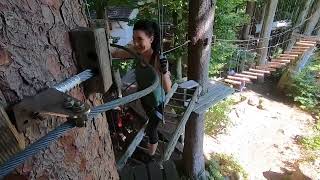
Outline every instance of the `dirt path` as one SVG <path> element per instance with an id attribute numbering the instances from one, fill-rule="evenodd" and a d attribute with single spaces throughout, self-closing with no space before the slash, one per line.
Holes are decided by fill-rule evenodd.
<path id="1" fill-rule="evenodd" d="M 235 157 L 249 174 L 249 180 L 281 180 L 286 176 L 291 178 L 291 180 L 301 180 L 305 179 L 320 180 L 320 159 L 313 162 L 300 162 L 305 158 L 304 154 L 295 142 L 295 137 L 303 135 L 307 135 L 311 133 L 310 124 L 313 121 L 311 116 L 294 107 L 270 99 L 252 91 L 247 91 L 240 94 L 248 98 L 244 101 L 235 105 L 229 115 L 232 120 L 233 124 L 227 131 L 229 133 L 220 135 L 214 138 L 206 135 L 204 142 L 204 151 L 207 158 L 211 152 L 224 153 Z M 263 110 L 256 107 L 260 99 L 263 101 L 265 109 Z M 247 100 L 250 100 L 251 104 L 256 104 L 255 106 L 249 105 Z M 232 95 L 239 99 L 239 94 Z M 286 173 L 286 170 L 291 171 L 295 173 Z M 304 178 L 303 174 L 308 176 Z"/>

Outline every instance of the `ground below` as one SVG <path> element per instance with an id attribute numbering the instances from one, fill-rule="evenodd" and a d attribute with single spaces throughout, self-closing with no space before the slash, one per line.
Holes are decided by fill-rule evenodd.
<path id="1" fill-rule="evenodd" d="M 214 152 L 219 153 L 224 153 L 232 156 L 237 159 L 249 175 L 249 180 L 281 180 L 290 178 L 290 180 L 306 180 L 304 179 L 320 180 L 320 158 L 319 154 L 311 160 L 308 153 L 303 150 L 296 142 L 297 137 L 308 135 L 312 134 L 312 124 L 315 120 L 307 113 L 292 105 L 292 103 L 285 102 L 285 98 L 280 98 L 272 94 L 272 90 L 264 87 L 270 87 L 270 84 L 265 84 L 260 87 L 253 87 L 244 92 L 234 94 L 233 98 L 239 100 L 241 96 L 245 97 L 245 100 L 234 105 L 229 115 L 232 122 L 231 126 L 227 128 L 227 133 L 218 135 L 215 137 L 211 137 L 205 134 L 204 143 L 204 150 L 206 157 L 210 157 L 210 153 Z M 262 108 L 257 106 L 262 102 Z"/>

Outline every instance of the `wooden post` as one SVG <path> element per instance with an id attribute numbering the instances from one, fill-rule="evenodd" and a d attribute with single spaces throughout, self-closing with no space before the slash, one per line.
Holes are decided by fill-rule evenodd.
<path id="1" fill-rule="evenodd" d="M 259 60 L 259 65 L 265 65 L 267 61 L 267 56 L 268 48 L 266 48 L 269 44 L 269 38 L 271 33 L 273 20 L 274 20 L 275 13 L 277 8 L 278 0 L 268 0 L 265 5 L 266 7 L 266 9 L 265 14 L 263 18 L 263 22 L 261 31 L 260 36 L 260 41 L 258 45 L 258 54 L 260 55 Z"/>
<path id="2" fill-rule="evenodd" d="M 188 79 L 197 81 L 202 86 L 202 90 L 201 94 L 205 94 L 207 92 L 208 78 L 208 72 L 209 62 L 211 55 L 211 49 L 213 25 L 214 18 L 215 0 L 189 0 L 189 19 L 188 34 L 191 41 L 188 48 Z M 204 125 L 204 113 L 198 114 L 192 113 L 186 126 L 185 135 L 185 143 L 183 155 L 183 159 L 185 166 L 185 173 L 192 179 L 206 179 L 204 167 L 203 145 Z"/>

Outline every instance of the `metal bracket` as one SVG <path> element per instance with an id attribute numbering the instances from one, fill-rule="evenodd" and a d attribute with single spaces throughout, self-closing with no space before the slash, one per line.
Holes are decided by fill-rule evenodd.
<path id="1" fill-rule="evenodd" d="M 85 123 L 87 115 L 90 111 L 89 105 L 80 101 L 79 100 L 59 91 L 53 88 L 50 88 L 32 97 L 28 97 L 23 100 L 18 104 L 13 107 L 16 123 L 17 129 L 21 132 L 34 123 L 36 118 L 42 120 L 41 115 L 48 115 L 68 118 L 69 119 L 74 119 L 77 126 L 81 127 L 85 126 Z"/>

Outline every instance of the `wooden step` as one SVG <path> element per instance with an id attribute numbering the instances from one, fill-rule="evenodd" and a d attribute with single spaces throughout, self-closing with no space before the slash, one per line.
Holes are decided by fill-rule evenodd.
<path id="1" fill-rule="evenodd" d="M 305 52 L 292 51 L 285 51 L 285 53 L 290 53 L 291 54 L 298 55 L 298 56 L 304 53 Z"/>
<path id="2" fill-rule="evenodd" d="M 318 43 L 316 41 L 306 40 L 301 40 L 297 42 L 302 43 L 312 44 L 316 45 Z"/>
<path id="3" fill-rule="evenodd" d="M 264 70 L 272 72 L 276 71 L 276 69 L 274 68 L 269 67 L 265 66 L 257 66 L 255 67 L 259 70 Z"/>
<path id="4" fill-rule="evenodd" d="M 315 44 L 307 43 L 297 42 L 296 45 L 304 46 L 313 47 L 315 46 Z"/>
<path id="5" fill-rule="evenodd" d="M 282 66 L 286 65 L 286 63 L 272 62 L 268 62 L 268 65 L 277 65 Z"/>
<path id="6" fill-rule="evenodd" d="M 247 71 L 242 71 L 243 74 L 246 74 L 256 76 L 264 77 L 264 74 L 263 73 L 259 73 Z"/>
<path id="7" fill-rule="evenodd" d="M 251 79 L 257 79 L 257 76 L 247 75 L 248 74 L 235 73 L 234 76 L 243 77 Z"/>
<path id="8" fill-rule="evenodd" d="M 276 59 L 281 59 L 288 60 L 292 60 L 296 59 L 296 57 L 285 56 L 281 57 L 274 58 Z"/>
<path id="9" fill-rule="evenodd" d="M 286 63 L 290 63 L 291 61 L 290 60 L 280 59 L 275 59 L 270 62 Z"/>
<path id="10" fill-rule="evenodd" d="M 250 79 L 248 78 L 243 77 L 231 76 L 227 76 L 228 79 L 240 81 L 245 81 L 247 83 L 252 83 Z"/>
<path id="11" fill-rule="evenodd" d="M 292 49 L 295 50 L 305 50 L 311 48 L 307 46 L 293 46 Z"/>
<path id="12" fill-rule="evenodd" d="M 256 69 L 250 68 L 249 71 L 259 73 L 271 74 L 271 72 L 267 70 Z"/>
<path id="13" fill-rule="evenodd" d="M 299 57 L 299 55 L 293 54 L 281 54 L 278 56 L 283 57 Z"/>
<path id="14" fill-rule="evenodd" d="M 243 82 L 239 81 L 228 79 L 224 79 L 224 81 L 230 84 L 235 85 L 241 85 L 242 83 Z"/>

